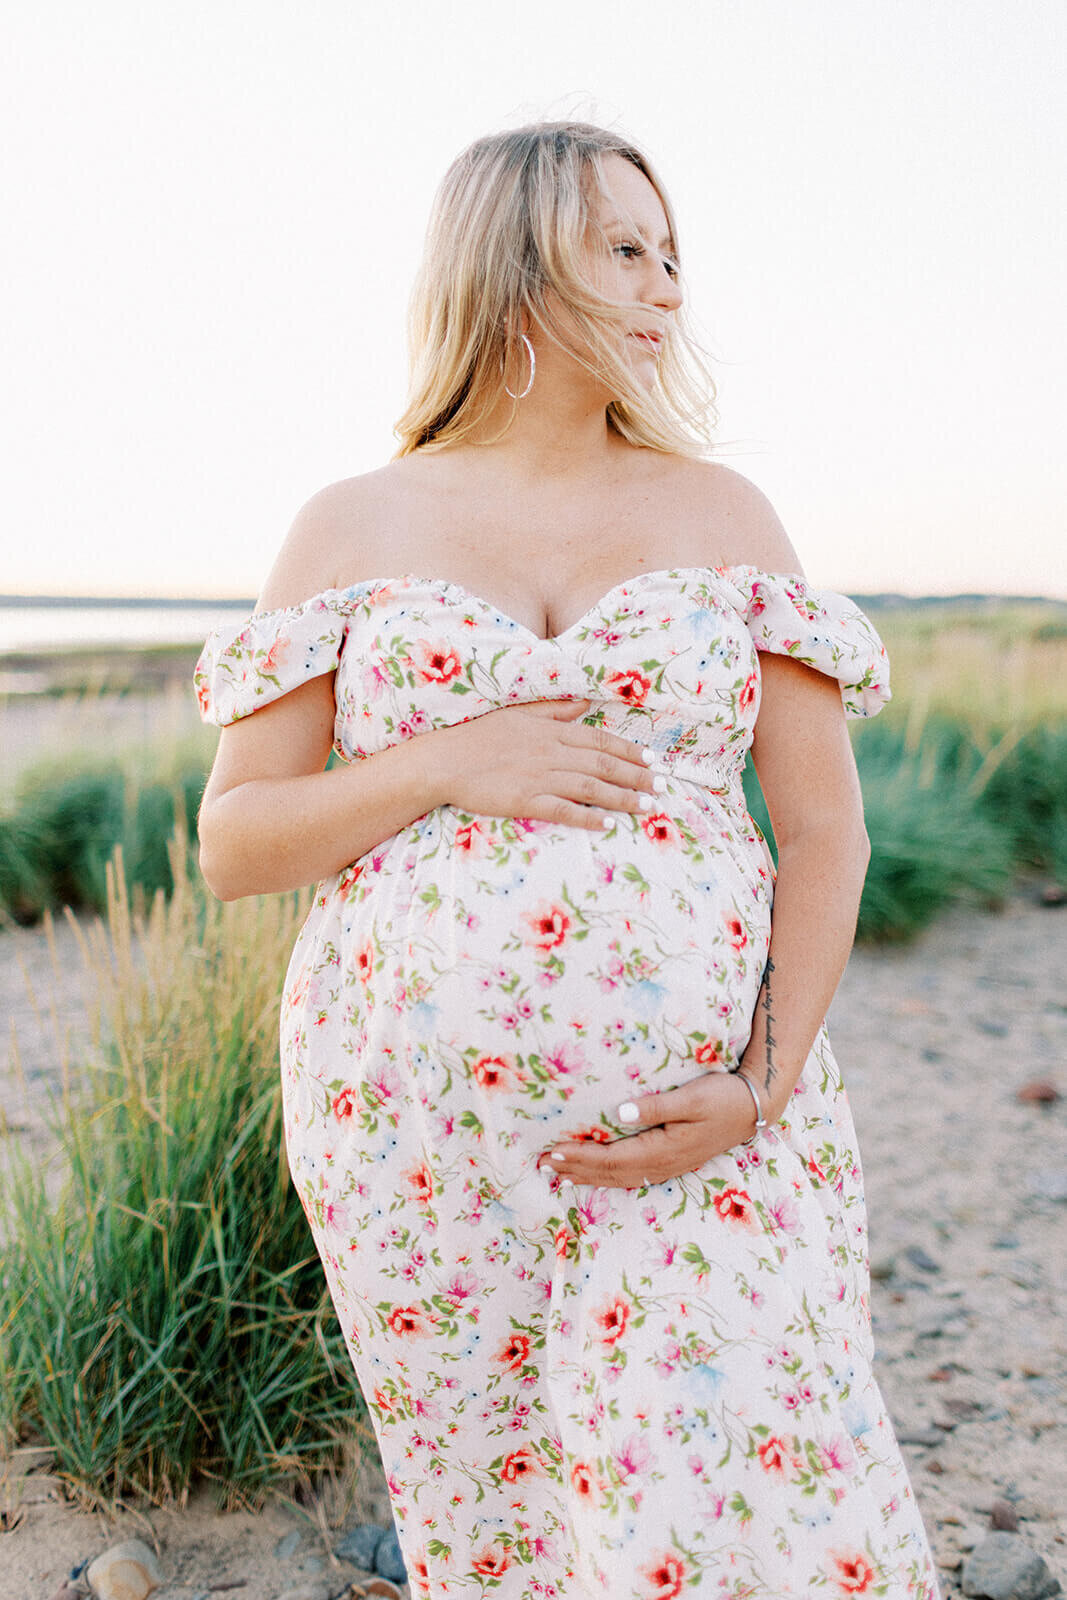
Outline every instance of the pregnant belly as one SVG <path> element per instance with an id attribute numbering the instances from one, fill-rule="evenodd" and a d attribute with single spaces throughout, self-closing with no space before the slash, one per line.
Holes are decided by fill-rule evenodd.
<path id="1" fill-rule="evenodd" d="M 614 1118 L 618 1102 L 636 1093 L 673 1087 L 707 1071 L 731 1067 L 745 1046 L 766 956 L 772 895 L 763 850 L 745 814 L 728 811 L 705 790 L 674 782 L 659 811 L 644 817 L 622 816 L 604 833 L 521 820 L 473 817 L 447 806 L 434 811 L 338 878 L 333 895 L 321 897 L 294 956 L 286 993 L 283 1050 L 305 1084 L 321 1084 L 320 1097 L 351 1091 L 362 1106 L 377 1095 L 402 1099 L 423 1124 L 429 1145 L 460 1147 L 507 1178 L 525 1169 L 559 1136 L 609 1139 L 626 1132 Z"/>

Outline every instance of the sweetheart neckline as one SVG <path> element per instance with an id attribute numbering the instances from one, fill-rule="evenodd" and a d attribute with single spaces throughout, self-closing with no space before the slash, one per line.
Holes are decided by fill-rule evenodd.
<path id="1" fill-rule="evenodd" d="M 728 578 L 729 573 L 746 572 L 804 584 L 805 580 L 797 573 L 772 573 L 751 564 L 736 564 L 720 567 L 680 566 L 647 570 L 619 581 L 606 591 L 573 623 L 559 633 L 543 636 L 506 612 L 476 591 L 455 580 L 408 572 L 389 577 L 361 579 L 350 585 L 326 590 L 314 598 L 322 599 L 329 594 L 352 595 L 358 591 L 378 587 L 408 586 L 416 584 L 453 591 L 480 605 L 531 639 L 542 645 L 557 645 L 574 633 L 609 600 L 621 591 L 644 584 L 653 579 L 696 573 L 713 578 Z"/>

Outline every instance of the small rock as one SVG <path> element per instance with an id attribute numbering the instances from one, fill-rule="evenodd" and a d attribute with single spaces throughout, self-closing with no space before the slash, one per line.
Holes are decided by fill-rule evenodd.
<path id="1" fill-rule="evenodd" d="M 993 1019 L 979 1019 L 975 1019 L 975 1024 L 980 1031 L 989 1036 L 1001 1038 L 1007 1036 L 1010 1031 L 1009 1025 Z"/>
<path id="2" fill-rule="evenodd" d="M 1062 1593 L 1060 1583 L 1052 1574 L 1043 1558 L 1016 1534 L 998 1531 L 988 1534 L 967 1558 L 962 1571 L 962 1587 L 964 1595 L 987 1600 L 1041 1600 Z"/>
<path id="3" fill-rule="evenodd" d="M 301 1544 L 302 1538 L 301 1530 L 295 1529 L 283 1536 L 276 1544 L 273 1552 L 276 1559 L 284 1561 L 293 1556 Z"/>
<path id="4" fill-rule="evenodd" d="M 153 1551 L 141 1540 L 130 1540 L 111 1548 L 91 1562 L 85 1576 L 100 1600 L 143 1600 L 163 1583 L 163 1576 Z"/>
<path id="5" fill-rule="evenodd" d="M 372 1524 L 363 1523 L 357 1525 L 347 1532 L 335 1547 L 334 1552 L 337 1557 L 349 1561 L 358 1568 L 368 1572 L 374 1572 L 377 1550 L 387 1532 L 385 1528 Z"/>
<path id="6" fill-rule="evenodd" d="M 904 1253 L 908 1261 L 918 1269 L 926 1273 L 939 1273 L 941 1269 L 940 1264 L 935 1260 L 920 1246 L 909 1246 Z"/>
<path id="7" fill-rule="evenodd" d="M 936 1428 L 922 1429 L 918 1428 L 907 1431 L 901 1431 L 897 1433 L 897 1440 L 899 1444 L 911 1446 L 932 1447 L 945 1443 L 944 1433 Z"/>
<path id="8" fill-rule="evenodd" d="M 942 1403 L 945 1409 L 954 1420 L 953 1425 L 957 1422 L 964 1421 L 972 1421 L 984 1415 L 985 1409 L 983 1403 L 969 1399 L 949 1397 L 944 1399 Z"/>
<path id="9" fill-rule="evenodd" d="M 378 1547 L 375 1560 L 375 1568 L 379 1575 L 395 1583 L 405 1583 L 407 1575 L 398 1537 L 395 1527 L 388 1531 Z"/>
<path id="10" fill-rule="evenodd" d="M 1041 1079 L 1028 1081 L 1016 1091 L 1016 1099 L 1023 1103 L 1046 1104 L 1055 1104 L 1062 1098 L 1058 1089 L 1050 1080 Z"/>
<path id="11" fill-rule="evenodd" d="M 1067 903 L 1067 889 L 1055 881 L 1051 881 L 1043 886 L 1038 897 L 1038 904 L 1048 908 L 1057 908 Z"/>
<path id="12" fill-rule="evenodd" d="M 994 1248 L 1000 1250 L 1014 1250 L 1020 1248 L 1020 1240 L 1016 1235 L 1008 1234 L 1004 1234 L 996 1237 L 992 1242 Z"/>
<path id="13" fill-rule="evenodd" d="M 936 1475 L 942 1475 L 945 1470 L 940 1461 L 936 1458 L 929 1458 L 925 1464 L 925 1470 L 930 1473 Z"/>
<path id="14" fill-rule="evenodd" d="M 363 1592 L 367 1596 L 379 1596 L 386 1600 L 400 1600 L 400 1591 L 394 1583 L 387 1579 L 379 1576 L 371 1580 L 365 1587 Z"/>
<path id="15" fill-rule="evenodd" d="M 872 1258 L 870 1265 L 870 1276 L 875 1282 L 888 1282 L 894 1277 L 896 1269 L 896 1258 L 893 1254 Z"/>
<path id="16" fill-rule="evenodd" d="M 990 1509 L 990 1524 L 992 1529 L 1012 1533 L 1017 1532 L 1019 1527 L 1019 1514 L 1016 1508 L 1010 1501 L 998 1498 L 994 1500 Z"/>

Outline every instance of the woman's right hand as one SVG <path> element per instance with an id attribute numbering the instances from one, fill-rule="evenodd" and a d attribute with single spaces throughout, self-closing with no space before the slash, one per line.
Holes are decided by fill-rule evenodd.
<path id="1" fill-rule="evenodd" d="M 588 726 L 580 721 L 592 703 L 587 699 L 556 699 L 499 708 L 431 735 L 435 764 L 442 756 L 446 765 L 444 802 L 475 815 L 530 818 L 600 831 L 612 812 L 639 812 L 651 809 L 653 794 L 665 790 L 666 778 L 653 772 L 639 745 L 601 728 Z"/>

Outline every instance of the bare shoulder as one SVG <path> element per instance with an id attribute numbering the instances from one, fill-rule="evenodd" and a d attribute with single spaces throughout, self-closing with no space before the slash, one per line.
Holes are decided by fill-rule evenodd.
<path id="1" fill-rule="evenodd" d="M 737 471 L 718 462 L 685 462 L 679 485 L 686 497 L 693 515 L 706 530 L 713 557 L 724 565 L 751 565 L 768 572 L 802 574 L 802 568 L 795 549 L 776 511 L 768 498 L 753 482 Z"/>
<path id="2" fill-rule="evenodd" d="M 256 609 L 265 610 L 290 606 L 350 581 L 353 551 L 364 537 L 369 548 L 374 546 L 383 511 L 395 493 L 394 484 L 402 461 L 327 485 L 309 498 L 297 512 L 261 593 Z"/>

